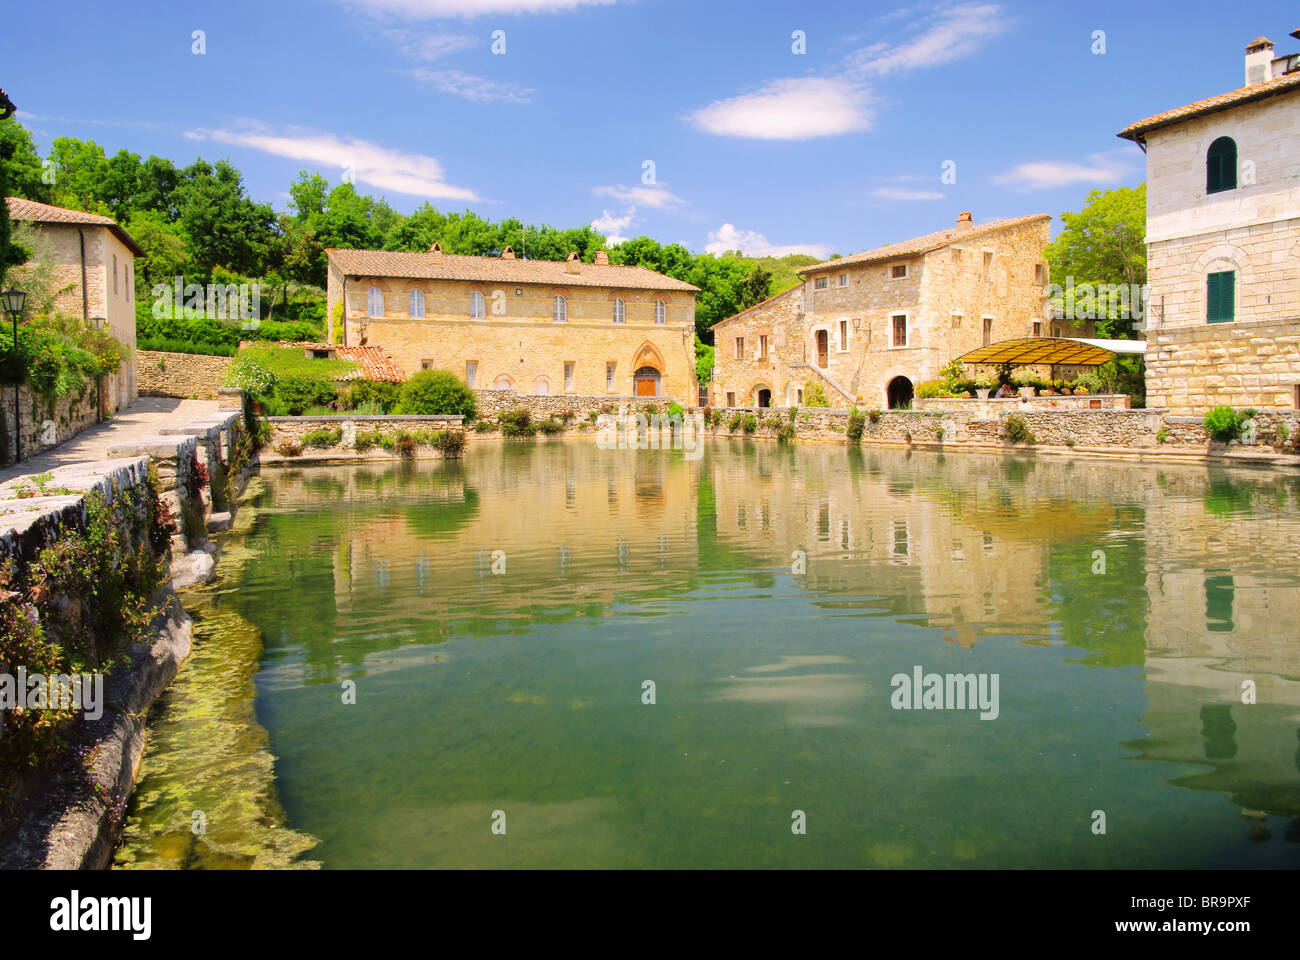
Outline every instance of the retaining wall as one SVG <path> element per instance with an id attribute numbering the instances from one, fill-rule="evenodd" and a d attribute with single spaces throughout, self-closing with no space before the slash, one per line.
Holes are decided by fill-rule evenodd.
<path id="1" fill-rule="evenodd" d="M 135 358 L 138 394 L 190 398 L 208 398 L 216 396 L 224 383 L 226 375 L 235 358 L 181 353 L 137 350 Z"/>

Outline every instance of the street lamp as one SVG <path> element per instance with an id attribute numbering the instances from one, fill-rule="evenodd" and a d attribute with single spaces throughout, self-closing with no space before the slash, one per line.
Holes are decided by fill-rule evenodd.
<path id="1" fill-rule="evenodd" d="M 13 369 L 16 374 L 19 369 L 18 358 L 18 342 L 17 325 L 25 304 L 26 292 L 12 288 L 0 294 L 0 305 L 11 318 L 13 335 L 12 348 Z M 14 394 L 15 432 L 15 463 L 21 460 L 21 447 L 20 380 L 15 375 Z"/>

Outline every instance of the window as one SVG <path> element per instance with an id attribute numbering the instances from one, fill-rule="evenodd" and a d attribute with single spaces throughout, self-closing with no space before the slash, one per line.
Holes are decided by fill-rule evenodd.
<path id="1" fill-rule="evenodd" d="M 666 324 L 666 305 L 664 301 L 656 300 L 654 306 L 654 323 L 661 325 Z"/>
<path id="2" fill-rule="evenodd" d="M 421 359 L 421 370 L 432 370 L 437 369 L 436 361 L 429 359 Z"/>
<path id="3" fill-rule="evenodd" d="M 1230 322 L 1234 321 L 1235 295 L 1235 270 L 1207 274 L 1207 319 L 1208 323 Z"/>
<path id="4" fill-rule="evenodd" d="M 823 276 L 815 278 L 815 289 L 825 289 L 827 286 L 827 278 Z"/>
<path id="5" fill-rule="evenodd" d="M 613 303 L 613 322 L 617 324 L 622 324 L 626 322 L 625 317 L 625 304 L 622 299 L 616 298 Z"/>
<path id="6" fill-rule="evenodd" d="M 742 360 L 744 359 L 744 337 L 735 337 L 735 359 Z"/>
<path id="7" fill-rule="evenodd" d="M 425 307 L 423 290 L 413 289 L 409 293 L 409 301 L 408 316 L 414 318 L 423 318 L 425 315 Z"/>
<path id="8" fill-rule="evenodd" d="M 125 266 L 124 272 L 126 287 L 126 297 L 128 301 L 134 301 L 133 284 L 133 268 L 129 266 Z"/>
<path id="9" fill-rule="evenodd" d="M 758 357 L 760 360 L 768 358 L 768 335 L 759 335 L 759 348 Z"/>
<path id="10" fill-rule="evenodd" d="M 567 300 L 562 296 L 556 296 L 554 300 L 553 315 L 554 322 L 559 323 L 567 322 Z"/>
<path id="11" fill-rule="evenodd" d="M 1040 337 L 1042 332 L 1042 322 L 1038 320 L 1032 321 L 1032 337 Z"/>
<path id="12" fill-rule="evenodd" d="M 485 318 L 485 296 L 480 292 L 471 292 L 470 299 L 470 313 L 471 319 L 481 320 Z"/>
<path id="13" fill-rule="evenodd" d="M 726 406 L 729 408 L 735 408 L 735 392 L 727 392 L 726 397 Z"/>
<path id="14" fill-rule="evenodd" d="M 987 317 L 983 317 L 983 345 L 988 347 L 992 342 L 992 338 L 993 318 Z"/>
<path id="15" fill-rule="evenodd" d="M 377 287 L 371 287 L 368 291 L 368 297 L 367 312 L 370 317 L 384 317 L 384 295 L 382 290 Z"/>
<path id="16" fill-rule="evenodd" d="M 846 287 L 848 284 L 848 273 L 843 273 L 839 275 L 839 287 Z"/>
<path id="17" fill-rule="evenodd" d="M 1237 148 L 1235 141 L 1228 137 L 1220 137 L 1211 144 L 1207 152 L 1206 163 L 1206 193 L 1211 194 L 1235 189 L 1237 185 L 1236 176 Z"/>
<path id="18" fill-rule="evenodd" d="M 951 314 L 951 325 L 953 329 L 957 329 L 961 327 L 963 316 L 963 314 Z"/>
<path id="19" fill-rule="evenodd" d="M 892 318 L 892 347 L 906 347 L 908 331 L 907 328 L 907 319 L 906 315 L 894 315 Z"/>
<path id="20" fill-rule="evenodd" d="M 848 351 L 848 320 L 839 320 L 839 346 L 841 351 Z"/>
<path id="21" fill-rule="evenodd" d="M 908 274 L 908 267 L 906 263 L 892 265 L 890 275 L 891 278 L 906 278 Z"/>
<path id="22" fill-rule="evenodd" d="M 549 381 L 544 377 L 540 377 L 535 380 L 533 394 L 541 396 L 549 395 L 550 391 Z"/>
<path id="23" fill-rule="evenodd" d="M 564 364 L 564 390 L 569 391 L 573 389 L 575 361 L 566 361 Z"/>
<path id="24" fill-rule="evenodd" d="M 615 365 L 616 366 L 614 362 L 607 362 L 606 367 L 606 392 L 614 390 Z"/>
<path id="25" fill-rule="evenodd" d="M 477 361 L 466 361 L 466 385 L 473 389 L 476 385 L 477 365 Z"/>
<path id="26" fill-rule="evenodd" d="M 994 253 L 990 251 L 985 251 L 983 255 L 983 280 L 986 282 L 993 282 L 993 271 Z"/>
<path id="27" fill-rule="evenodd" d="M 1034 271 L 1034 278 L 1035 284 L 1040 286 L 1045 283 L 1045 265 L 1041 264 L 1035 264 Z"/>
<path id="28" fill-rule="evenodd" d="M 119 293 L 118 272 L 118 263 L 116 253 L 112 257 L 113 285 L 113 292 L 115 296 Z"/>

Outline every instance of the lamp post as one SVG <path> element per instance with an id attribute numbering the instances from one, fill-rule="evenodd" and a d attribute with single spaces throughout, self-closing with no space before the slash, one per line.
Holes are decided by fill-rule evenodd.
<path id="1" fill-rule="evenodd" d="M 18 343 L 17 326 L 25 303 L 26 293 L 15 288 L 0 293 L 0 304 L 11 318 L 13 337 L 11 352 L 15 373 L 18 369 Z M 21 429 L 20 396 L 21 382 L 16 377 L 14 388 L 15 436 L 15 463 L 21 460 Z"/>

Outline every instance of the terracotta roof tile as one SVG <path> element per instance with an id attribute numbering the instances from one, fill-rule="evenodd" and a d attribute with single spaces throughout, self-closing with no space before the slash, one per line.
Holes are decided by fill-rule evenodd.
<path id="1" fill-rule="evenodd" d="M 1300 71 L 1271 80 L 1242 88 L 1155 115 L 1130 125 L 1119 133 L 1118 137 L 1138 142 L 1144 140 L 1144 134 L 1152 130 L 1178 122 L 1212 113 L 1266 97 L 1300 89 Z"/>
<path id="2" fill-rule="evenodd" d="M 128 233 L 110 217 L 55 206 L 17 197 L 5 197 L 10 219 L 16 221 L 28 221 L 32 222 L 93 225 L 108 227 L 137 256 L 144 256 L 144 252 Z"/>
<path id="3" fill-rule="evenodd" d="M 506 259 L 491 257 L 430 253 L 329 248 L 326 252 L 330 262 L 346 275 L 356 277 L 459 280 L 512 283 L 541 283 L 550 285 L 697 292 L 699 288 L 640 266 L 587 264 L 581 263 L 577 274 L 566 273 L 564 261 Z"/>
<path id="4" fill-rule="evenodd" d="M 962 241 L 994 231 L 1043 219 L 1051 219 L 1049 214 L 1037 214 L 990 222 L 963 229 L 954 227 L 894 244 L 890 244 L 860 253 L 803 267 L 795 272 L 805 274 L 833 269 L 843 266 L 916 255 L 940 248 L 953 242 Z"/>

